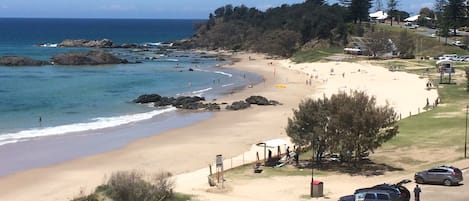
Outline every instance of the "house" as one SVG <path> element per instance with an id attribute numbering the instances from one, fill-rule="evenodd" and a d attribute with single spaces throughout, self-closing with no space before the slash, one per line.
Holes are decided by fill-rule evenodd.
<path id="1" fill-rule="evenodd" d="M 388 14 L 386 12 L 382 11 L 376 11 L 378 12 L 370 13 L 369 16 L 372 21 L 383 23 L 384 23 L 384 21 L 388 18 Z"/>

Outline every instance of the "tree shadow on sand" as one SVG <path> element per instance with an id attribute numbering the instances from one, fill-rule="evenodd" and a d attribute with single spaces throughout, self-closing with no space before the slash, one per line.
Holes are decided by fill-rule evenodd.
<path id="1" fill-rule="evenodd" d="M 314 169 L 324 171 L 333 172 L 337 172 L 349 174 L 355 176 L 377 176 L 382 175 L 386 172 L 403 171 L 404 169 L 399 167 L 395 167 L 382 163 L 376 163 L 368 159 L 364 159 L 359 161 L 353 162 L 324 161 L 318 162 L 314 162 Z M 301 160 L 297 164 L 293 164 L 295 167 L 303 169 L 311 169 L 312 165 L 311 160 Z"/>

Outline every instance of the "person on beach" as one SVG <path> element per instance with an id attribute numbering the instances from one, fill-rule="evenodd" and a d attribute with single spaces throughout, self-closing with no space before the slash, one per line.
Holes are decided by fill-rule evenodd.
<path id="1" fill-rule="evenodd" d="M 288 161 L 290 159 L 290 155 L 289 146 L 287 146 L 286 151 L 286 160 Z"/>
<path id="2" fill-rule="evenodd" d="M 414 189 L 414 193 L 415 201 L 420 201 L 420 196 L 421 190 L 418 184 L 417 184 Z"/>
<path id="3" fill-rule="evenodd" d="M 42 118 L 43 117 L 39 116 L 38 121 L 41 126 L 42 123 Z"/>
<path id="4" fill-rule="evenodd" d="M 300 164 L 299 163 L 299 153 L 300 155 L 299 151 L 299 147 L 298 146 L 295 150 L 295 154 L 294 157 L 296 165 Z"/>

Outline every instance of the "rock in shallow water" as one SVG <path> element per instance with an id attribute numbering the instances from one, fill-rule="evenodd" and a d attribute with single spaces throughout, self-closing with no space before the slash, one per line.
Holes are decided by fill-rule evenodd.
<path id="1" fill-rule="evenodd" d="M 121 59 L 109 53 L 102 51 L 90 51 L 88 52 L 66 53 L 53 56 L 52 61 L 54 64 L 63 65 L 93 65 L 114 64 L 125 64 L 129 62 L 125 59 Z"/>
<path id="2" fill-rule="evenodd" d="M 0 58 L 0 66 L 36 66 L 49 65 L 52 63 L 45 61 L 36 60 L 29 58 L 25 57 L 13 56 L 3 56 L 1 57 Z"/>

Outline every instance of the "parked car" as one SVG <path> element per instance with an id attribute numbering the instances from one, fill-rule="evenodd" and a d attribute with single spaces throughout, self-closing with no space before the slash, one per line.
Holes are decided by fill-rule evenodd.
<path id="1" fill-rule="evenodd" d="M 395 184 L 386 184 L 386 183 L 367 188 L 357 189 L 353 195 L 349 195 L 341 197 L 338 201 L 373 201 L 382 199 L 392 201 L 410 201 L 410 193 L 408 189 L 401 184 L 411 183 L 411 180 L 405 179 Z"/>
<path id="2" fill-rule="evenodd" d="M 355 201 L 392 201 L 392 199 L 390 193 L 386 191 L 380 190 L 374 190 L 370 191 L 366 191 L 355 194 L 354 197 Z"/>
<path id="3" fill-rule="evenodd" d="M 459 46 L 465 46 L 465 44 L 463 42 L 459 41 L 453 41 L 451 44 L 455 46 L 461 47 Z"/>
<path id="4" fill-rule="evenodd" d="M 405 24 L 404 22 L 404 26 L 407 28 L 412 29 L 416 29 L 420 26 L 418 25 L 410 22 L 406 22 Z"/>
<path id="5" fill-rule="evenodd" d="M 463 177 L 462 172 L 461 170 L 455 167 L 451 166 L 439 166 L 427 170 L 415 173 L 415 174 L 414 178 L 416 183 L 439 183 L 443 184 L 447 186 L 458 184 L 459 182 L 463 181 Z"/>

